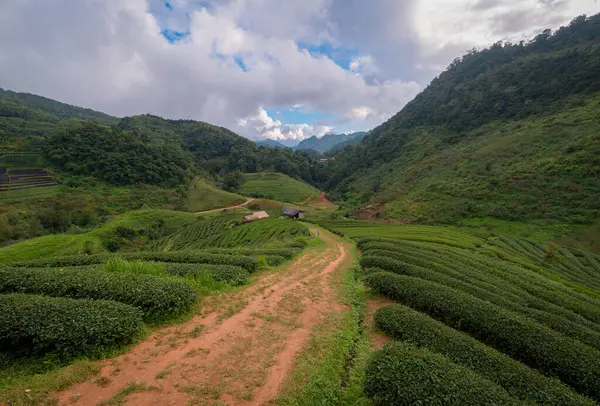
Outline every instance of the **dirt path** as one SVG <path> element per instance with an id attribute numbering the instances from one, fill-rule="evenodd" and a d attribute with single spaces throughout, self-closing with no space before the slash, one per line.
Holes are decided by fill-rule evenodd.
<path id="1" fill-rule="evenodd" d="M 245 202 L 237 205 L 227 207 L 223 207 L 215 209 L 209 210 L 204 211 L 194 212 L 194 214 L 202 214 L 219 212 L 220 211 L 234 209 L 243 207 L 249 204 L 256 199 L 252 198 L 248 198 Z"/>
<path id="2" fill-rule="evenodd" d="M 349 248 L 334 235 L 319 229 L 326 246 L 309 250 L 283 270 L 268 272 L 258 277 L 254 284 L 241 291 L 208 298 L 202 305 L 203 313 L 183 324 L 155 332 L 149 339 L 138 345 L 129 353 L 107 361 L 100 374 L 89 381 L 57 394 L 60 405 L 262 405 L 275 398 L 284 379 L 293 367 L 295 356 L 308 340 L 313 327 L 323 320 L 328 311 L 343 309 L 336 301 L 337 293 L 332 275 L 335 270 L 350 265 L 354 259 Z"/>

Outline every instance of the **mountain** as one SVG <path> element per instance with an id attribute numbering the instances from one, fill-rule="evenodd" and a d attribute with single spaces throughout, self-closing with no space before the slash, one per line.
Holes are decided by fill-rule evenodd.
<path id="1" fill-rule="evenodd" d="M 334 155 L 348 146 L 353 146 L 358 144 L 367 136 L 368 132 L 356 132 L 354 137 L 348 140 L 335 145 L 332 148 L 325 152 L 325 154 L 330 155 Z"/>
<path id="2" fill-rule="evenodd" d="M 261 146 L 265 146 L 271 148 L 285 148 L 287 147 L 283 144 L 277 141 L 269 139 L 265 139 L 265 140 L 256 141 L 256 145 L 260 147 Z"/>
<path id="3" fill-rule="evenodd" d="M 364 136 L 365 132 L 354 132 L 356 133 L 344 134 L 327 134 L 320 138 L 313 136 L 300 142 L 294 149 L 307 150 L 312 149 L 322 154 L 327 152 L 338 145 L 355 139 L 359 137 Z"/>
<path id="4" fill-rule="evenodd" d="M 546 30 L 527 43 L 498 43 L 482 51 L 472 51 L 455 61 L 399 113 L 369 133 L 362 142 L 349 151 L 340 151 L 329 167 L 331 171 L 328 185 L 332 198 L 343 199 L 350 205 L 385 204 L 388 216 L 409 221 L 454 221 L 458 219 L 490 216 L 509 220 L 558 220 L 573 223 L 589 223 L 598 220 L 600 192 L 600 70 L 600 14 L 588 18 L 582 15 L 554 33 Z"/>
<path id="5" fill-rule="evenodd" d="M 88 109 L 69 105 L 36 95 L 0 90 L 0 168 L 12 167 L 52 169 L 60 173 L 82 176 L 91 176 L 116 185 L 145 184 L 172 186 L 184 183 L 196 173 L 212 173 L 219 176 L 236 171 L 246 173 L 264 171 L 275 171 L 314 184 L 325 180 L 324 168 L 318 164 L 312 153 L 287 149 L 259 149 L 255 143 L 225 128 L 193 120 L 171 120 L 148 114 L 121 118 L 121 119 Z"/>
<path id="6" fill-rule="evenodd" d="M 119 118 L 89 109 L 82 108 L 63 103 L 43 97 L 27 93 L 21 93 L 0 89 L 0 136 L 30 136 L 43 135 L 55 127 L 58 122 L 68 119 L 88 120 L 104 124 L 118 124 Z"/>

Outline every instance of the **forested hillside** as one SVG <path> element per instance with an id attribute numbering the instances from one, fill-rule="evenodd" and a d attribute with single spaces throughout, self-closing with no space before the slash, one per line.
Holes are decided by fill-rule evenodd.
<path id="1" fill-rule="evenodd" d="M 482 51 L 473 51 L 456 60 L 419 95 L 394 117 L 374 130 L 355 148 L 339 152 L 331 166 L 329 186 L 335 197 L 363 203 L 376 202 L 388 203 L 388 215 L 409 220 L 454 220 L 459 218 L 492 216 L 509 219 L 558 219 L 573 222 L 589 222 L 597 218 L 600 193 L 600 70 L 600 14 L 589 18 L 582 16 L 553 33 L 546 31 L 527 43 L 498 43 Z"/>
<path id="2" fill-rule="evenodd" d="M 106 124 L 116 124 L 120 119 L 93 110 L 77 107 L 28 93 L 18 93 L 0 88 L 0 137 L 9 136 L 33 136 L 46 134 L 56 126 L 61 120 L 72 119 L 88 120 Z"/>

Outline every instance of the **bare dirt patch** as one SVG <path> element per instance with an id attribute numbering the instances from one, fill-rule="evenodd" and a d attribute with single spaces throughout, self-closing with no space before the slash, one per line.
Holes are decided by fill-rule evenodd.
<path id="1" fill-rule="evenodd" d="M 384 297 L 375 296 L 367 300 L 367 308 L 365 316 L 365 324 L 369 330 L 369 336 L 372 350 L 377 350 L 382 348 L 386 344 L 392 342 L 392 339 L 377 331 L 374 325 L 374 313 L 381 308 L 396 303 L 391 300 Z"/>
<path id="2" fill-rule="evenodd" d="M 322 321 L 326 313 L 337 307 L 335 290 L 332 286 L 331 275 L 338 267 L 347 265 L 347 249 L 342 242 L 330 233 L 321 230 L 321 235 L 327 245 L 319 250 L 310 250 L 283 270 L 262 274 L 249 288 L 208 300 L 204 304 L 204 313 L 183 324 L 157 331 L 148 339 L 138 345 L 129 353 L 105 362 L 100 375 L 89 381 L 57 394 L 59 404 L 92 405 L 109 401 L 128 387 L 147 388 L 151 390 L 133 392 L 118 399 L 120 405 L 256 405 L 263 404 L 275 398 L 282 382 L 293 367 L 295 357 L 308 340 L 313 327 Z"/>

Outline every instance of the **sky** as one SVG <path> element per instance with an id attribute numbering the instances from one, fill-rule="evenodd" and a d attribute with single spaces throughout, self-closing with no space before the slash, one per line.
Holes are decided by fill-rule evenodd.
<path id="1" fill-rule="evenodd" d="M 0 0 L 0 88 L 33 93 L 64 102 L 105 112 L 119 117 L 147 113 L 169 118 L 195 119 L 226 127 L 252 140 L 269 138 L 291 143 L 317 135 L 368 130 L 380 124 L 399 111 L 454 59 L 472 48 L 482 48 L 500 40 L 516 41 L 529 38 L 547 28 L 558 28 L 580 14 L 592 15 L 600 11 L 599 0 L 165 0 Z"/>

